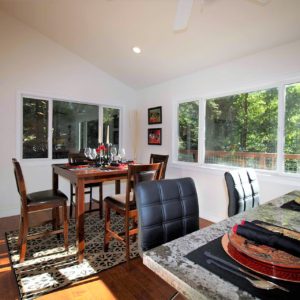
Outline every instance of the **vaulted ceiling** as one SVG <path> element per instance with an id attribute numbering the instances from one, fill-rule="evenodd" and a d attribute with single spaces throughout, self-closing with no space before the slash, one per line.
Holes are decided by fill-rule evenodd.
<path id="1" fill-rule="evenodd" d="M 159 83 L 214 65 L 300 39 L 300 0 L 269 0 L 267 5 L 260 5 L 254 0 L 194 0 L 192 10 L 187 29 L 180 32 L 173 32 L 173 26 L 177 4 L 177 0 L 0 0 L 0 9 L 13 16 L 101 69 L 132 87 L 139 89 Z M 137 55 L 132 52 L 132 47 L 137 45 L 142 48 L 142 53 Z"/>

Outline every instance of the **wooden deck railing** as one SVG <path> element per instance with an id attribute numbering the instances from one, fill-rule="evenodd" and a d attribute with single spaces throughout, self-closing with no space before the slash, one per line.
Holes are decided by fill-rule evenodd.
<path id="1" fill-rule="evenodd" d="M 237 152 L 221 151 L 217 151 L 207 150 L 205 154 L 205 162 L 208 163 L 231 164 L 229 165 L 244 167 L 252 167 L 260 169 L 267 169 L 271 170 L 276 169 L 277 153 L 270 153 L 248 152 Z M 179 150 L 183 160 L 192 161 L 198 161 L 198 150 Z M 286 161 L 292 161 L 297 162 L 297 168 L 300 169 L 300 154 L 286 154 L 284 157 Z"/>

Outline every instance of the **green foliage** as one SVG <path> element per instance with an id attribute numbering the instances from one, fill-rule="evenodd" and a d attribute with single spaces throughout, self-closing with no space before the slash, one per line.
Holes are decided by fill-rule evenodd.
<path id="1" fill-rule="evenodd" d="M 178 116 L 179 124 L 179 150 L 198 150 L 198 143 L 199 109 L 199 101 L 193 101 L 191 102 L 181 103 L 179 106 Z"/>
<path id="2" fill-rule="evenodd" d="M 293 154 L 300 154 L 300 83 L 287 86 L 286 91 L 285 116 L 285 146 L 284 151 L 286 155 Z M 300 169 L 300 160 L 295 158 L 285 158 L 285 170 L 289 172 L 299 173 Z"/>
<path id="3" fill-rule="evenodd" d="M 270 89 L 253 92 L 234 95 L 207 100 L 206 105 L 206 128 L 205 139 L 207 155 L 205 161 L 209 163 L 217 163 L 241 166 L 249 166 L 257 168 L 275 169 L 276 165 L 278 118 L 278 91 L 276 87 Z M 288 172 L 300 173 L 300 82 L 286 86 L 285 101 L 285 130 L 284 134 L 285 142 L 284 146 L 285 160 L 285 170 Z M 197 152 L 198 146 L 199 106 L 197 101 L 180 104 L 178 117 L 179 123 L 179 160 L 188 161 L 198 161 L 191 155 Z M 217 154 L 213 152 L 209 155 L 209 151 L 219 151 Z"/>
<path id="4" fill-rule="evenodd" d="M 44 158 L 48 157 L 48 146 L 47 142 L 48 138 L 48 101 L 36 99 L 26 98 L 24 96 L 23 101 L 23 158 Z"/>
<path id="5" fill-rule="evenodd" d="M 276 152 L 277 141 L 278 105 L 278 91 L 274 87 L 273 89 L 265 90 L 213 99 L 207 100 L 206 111 L 206 150 L 238 152 L 236 151 L 251 152 L 259 152 L 272 153 Z"/>
<path id="6" fill-rule="evenodd" d="M 118 109 L 105 107 L 104 109 L 103 107 L 103 125 L 106 126 L 111 124 L 116 116 L 118 116 L 119 111 Z"/>
<path id="7" fill-rule="evenodd" d="M 300 154 L 300 84 L 294 84 L 287 87 L 286 91 L 285 122 L 285 153 L 290 154 Z"/>

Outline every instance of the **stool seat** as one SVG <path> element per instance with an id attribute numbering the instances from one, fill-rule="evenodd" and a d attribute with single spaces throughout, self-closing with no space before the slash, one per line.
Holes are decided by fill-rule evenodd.
<path id="1" fill-rule="evenodd" d="M 60 191 L 46 190 L 37 192 L 27 194 L 27 205 L 30 206 L 39 205 L 43 204 L 50 203 L 55 206 L 56 205 L 63 205 L 66 201 L 67 203 L 68 199 L 66 195 Z"/>
<path id="2" fill-rule="evenodd" d="M 126 194 L 117 194 L 115 195 L 114 195 L 106 197 L 104 201 L 107 203 L 110 203 L 111 206 L 116 206 L 120 209 L 126 210 Z M 134 200 L 133 202 L 133 194 L 134 193 L 130 192 L 129 207 L 130 209 L 134 209 L 136 208 L 136 204 Z"/>

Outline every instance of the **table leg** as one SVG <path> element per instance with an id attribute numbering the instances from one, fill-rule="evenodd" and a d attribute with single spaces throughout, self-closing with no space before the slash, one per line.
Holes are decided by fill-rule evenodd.
<path id="1" fill-rule="evenodd" d="M 56 208 L 52 208 L 52 224 L 53 230 L 58 230 L 60 226 L 60 216 L 59 207 L 54 207 Z M 61 234 L 58 234 L 56 235 L 59 240 L 61 238 Z"/>
<path id="2" fill-rule="evenodd" d="M 99 209 L 100 219 L 104 218 L 103 217 L 103 184 L 102 181 L 99 185 Z"/>
<path id="3" fill-rule="evenodd" d="M 120 180 L 115 180 L 115 194 L 120 194 L 120 189 L 121 191 L 120 185 L 121 187 L 120 182 Z"/>
<path id="4" fill-rule="evenodd" d="M 52 224 L 53 230 L 57 230 L 59 228 L 60 224 L 59 208 L 57 207 L 52 209 Z M 58 174 L 54 172 L 54 168 L 52 168 L 52 187 L 54 191 L 57 191 L 58 189 Z M 57 237 L 60 238 L 60 234 L 57 234 Z"/>
<path id="5" fill-rule="evenodd" d="M 84 249 L 85 245 L 84 240 L 84 202 L 85 198 L 84 189 L 84 181 L 79 179 L 77 183 L 76 194 L 76 239 L 78 251 L 78 260 L 80 264 L 83 260 L 84 256 Z"/>

